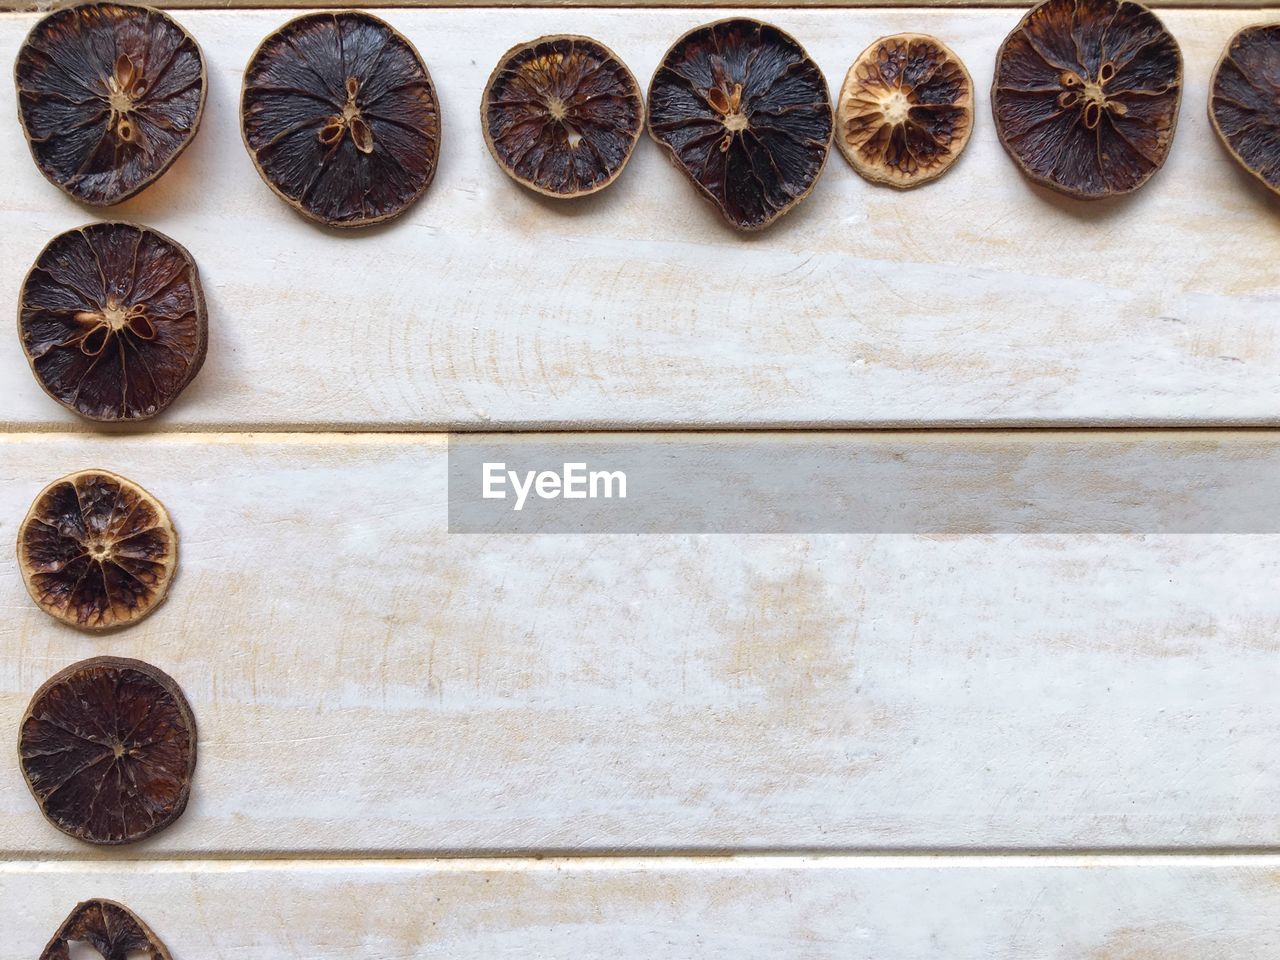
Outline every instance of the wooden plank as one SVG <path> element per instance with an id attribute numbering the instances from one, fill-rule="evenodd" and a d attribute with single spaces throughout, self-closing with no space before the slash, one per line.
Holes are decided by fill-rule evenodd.
<path id="1" fill-rule="evenodd" d="M 19 956 L 34 957 L 78 898 L 105 896 L 126 901 L 165 939 L 175 958 L 234 960 L 248 956 L 305 957 L 320 960 L 524 957 L 552 960 L 609 955 L 625 960 L 659 957 L 885 960 L 1088 960 L 1273 960 L 1280 948 L 1280 863 L 1270 858 L 1139 862 L 1116 860 L 977 862 L 927 858 L 823 859 L 777 858 L 706 862 L 651 861 L 320 863 L 217 863 L 8 865 L 0 869 L 8 941 Z"/>
<path id="2" fill-rule="evenodd" d="M 189 246 L 208 282 L 212 326 L 208 365 L 158 428 L 399 429 L 459 426 L 653 426 L 1276 423 L 1279 387 L 1280 223 L 1275 203 L 1236 169 L 1209 131 L 1204 109 L 1209 73 L 1229 35 L 1247 23 L 1280 15 L 1271 10 L 1170 10 L 1166 16 L 1186 55 L 1186 93 L 1177 139 L 1167 168 L 1129 201 L 1080 207 L 1029 187 L 997 144 L 984 94 L 973 141 L 955 170 L 936 184 L 904 194 L 869 186 L 834 155 L 813 196 L 765 236 L 745 239 L 726 230 L 646 137 L 621 181 L 597 198 L 563 205 L 524 193 L 499 171 L 483 147 L 476 111 L 483 82 L 504 48 L 530 36 L 569 29 L 605 39 L 646 82 L 668 43 L 710 14 L 694 10 L 393 10 L 386 15 L 419 45 L 439 84 L 446 133 L 439 177 L 424 201 L 395 224 L 357 236 L 331 234 L 301 221 L 261 184 L 239 140 L 236 104 L 242 68 L 255 44 L 288 16 L 284 11 L 183 12 L 209 57 L 211 90 L 204 130 L 162 182 L 114 212 L 161 228 Z M 912 28 L 938 34 L 963 55 L 981 91 L 990 83 L 995 48 L 1019 16 L 1016 10 L 778 9 L 768 16 L 803 40 L 836 86 L 853 58 L 875 36 Z M 40 178 L 19 136 L 0 141 L 0 225 L 8 253 L 0 267 L 0 302 L 15 302 L 23 272 L 49 236 L 92 217 Z M 17 348 L 0 351 L 0 423 L 11 429 L 74 429 L 77 423 L 38 390 Z M 0 15 L 0 61 L 9 62 L 33 15 Z M 0 79 L 0 100 L 13 97 L 8 76 Z"/>
<path id="3" fill-rule="evenodd" d="M 445 533 L 445 442 L 440 436 L 172 435 L 145 438 L 11 435 L 0 440 L 0 543 L 47 480 L 80 467 L 105 466 L 141 482 L 167 505 L 182 536 L 179 576 L 164 607 L 138 626 L 106 637 L 86 637 L 43 616 L 26 597 L 9 550 L 0 554 L 0 731 L 13 731 L 34 688 L 64 664 L 98 653 L 143 657 L 170 672 L 185 688 L 201 725 L 200 764 L 191 807 L 174 828 L 114 856 L 328 853 L 389 854 L 539 851 L 1250 848 L 1280 844 L 1275 732 L 1280 721 L 1280 599 L 1276 536 L 458 536 Z M 16 859 L 113 856 L 75 843 L 47 826 L 14 770 L 0 779 L 0 853 Z M 1004 477 L 1027 466 L 1029 443 L 1070 470 L 1090 436 L 1051 433 L 976 437 L 975 455 Z M 1172 444 L 1167 470 L 1180 470 L 1179 445 L 1242 456 L 1266 443 L 1280 457 L 1274 434 L 1186 435 Z M 843 442 L 892 459 L 917 450 L 912 435 L 847 434 Z M 943 495 L 923 470 L 902 496 Z"/>

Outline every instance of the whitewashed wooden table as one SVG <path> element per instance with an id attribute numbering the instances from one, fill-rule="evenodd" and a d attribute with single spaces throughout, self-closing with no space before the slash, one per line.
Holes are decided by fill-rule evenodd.
<path id="1" fill-rule="evenodd" d="M 725 10 L 626 7 L 400 8 L 382 14 L 419 46 L 438 85 L 445 128 L 440 171 L 425 199 L 394 224 L 349 237 L 313 228 L 276 200 L 255 174 L 236 129 L 240 74 L 254 44 L 296 11 L 195 3 L 177 11 L 210 62 L 210 103 L 197 141 L 157 185 L 111 212 L 169 232 L 195 254 L 210 298 L 210 354 L 202 375 L 165 416 L 139 429 L 89 429 L 40 393 L 12 335 L 0 348 L 0 542 L 47 480 L 88 465 L 121 471 L 162 498 L 182 533 L 181 570 L 168 602 L 140 626 L 100 639 L 57 626 L 28 601 L 9 550 L 0 551 L 0 731 L 13 731 L 34 688 L 68 662 L 106 652 L 154 661 L 184 686 L 200 722 L 200 762 L 191 807 L 176 826 L 143 844 L 109 852 L 78 845 L 43 822 L 13 761 L 0 766 L 0 955 L 32 959 L 77 899 L 103 895 L 130 903 L 181 960 L 463 958 L 865 958 L 869 960 L 1275 960 L 1280 946 L 1280 537 L 1260 536 L 452 536 L 446 534 L 445 433 L 448 429 L 841 429 L 840 443 L 867 443 L 869 428 L 911 428 L 877 440 L 908 454 L 929 430 L 1095 427 L 1095 433 L 1028 433 L 1042 461 L 1115 439 L 1097 428 L 1172 428 L 1168 470 L 1179 470 L 1179 447 L 1280 445 L 1280 208 L 1213 141 L 1204 112 L 1209 72 L 1227 38 L 1243 24 L 1280 19 L 1280 9 L 1165 5 L 1161 12 L 1187 58 L 1183 114 L 1167 168 L 1130 200 L 1082 208 L 1027 185 L 1000 150 L 986 104 L 995 48 L 1021 14 L 1011 7 L 771 7 L 762 15 L 797 35 L 836 85 L 854 56 L 876 36 L 908 29 L 938 34 L 965 59 L 982 94 L 974 140 L 954 172 L 905 195 L 867 185 L 834 153 L 812 197 L 762 237 L 733 236 L 646 138 L 620 182 L 600 196 L 564 207 L 516 189 L 487 156 L 476 115 L 481 87 L 501 51 L 548 31 L 594 34 L 646 79 L 678 33 Z M 39 178 L 18 133 L 11 79 L 0 79 L 0 303 L 13 304 L 27 265 L 52 234 L 94 218 Z M 9 63 L 36 13 L 0 12 L 0 62 Z"/>

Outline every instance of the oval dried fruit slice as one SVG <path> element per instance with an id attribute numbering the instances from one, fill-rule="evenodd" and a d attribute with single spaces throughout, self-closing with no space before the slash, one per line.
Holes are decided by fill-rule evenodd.
<path id="1" fill-rule="evenodd" d="M 171 955 L 163 943 L 139 917 L 122 904 L 107 899 L 93 899 L 77 904 L 40 955 L 39 960 L 72 960 L 72 943 L 88 943 L 105 960 L 128 960 L 131 956 L 144 960 L 171 960 Z"/>
<path id="2" fill-rule="evenodd" d="M 631 72 L 611 50 L 587 36 L 548 36 L 514 47 L 504 55 L 488 80 L 482 100 L 482 122 L 486 143 L 499 166 L 517 182 L 544 195 L 563 199 L 597 192 L 613 182 L 629 160 L 643 124 L 643 104 L 637 82 Z"/>
<path id="3" fill-rule="evenodd" d="M 177 536 L 163 505 L 145 490 L 123 477 L 102 470 L 86 470 L 56 480 L 39 494 L 19 528 L 18 547 L 19 567 L 29 594 L 45 612 L 72 626 L 96 631 L 123 626 L 145 617 L 164 599 L 177 567 Z"/>
<path id="4" fill-rule="evenodd" d="M 22 772 L 45 817 L 61 831 L 91 844 L 116 845 L 142 840 L 169 826 L 185 811 L 196 762 L 196 722 L 180 687 L 158 668 L 137 660 L 99 656 L 70 666 L 49 679 L 36 693 L 21 721 L 19 750 Z"/>
<path id="5" fill-rule="evenodd" d="M 96 205 L 116 204 L 136 194 L 164 173 L 194 138 L 202 116 L 207 87 L 204 60 L 196 41 L 169 16 L 157 10 L 131 5 L 95 2 L 71 6 L 48 15 L 36 24 L 19 50 L 15 70 L 20 119 L 37 166 L 47 179 L 81 202 Z"/>
<path id="6" fill-rule="evenodd" d="M 1229 152 L 1244 168 L 1274 191 L 1280 194 L 1280 23 L 1246 27 L 1232 37 L 1216 67 L 1212 78 L 1209 111 L 1214 128 Z"/>
<path id="7" fill-rule="evenodd" d="M 973 85 L 969 73 L 956 54 L 935 37 L 908 32 L 879 39 L 860 54 L 848 72 L 838 99 L 836 140 L 844 156 L 860 175 L 875 183 L 907 188 L 927 183 L 947 171 L 967 145 L 973 126 Z"/>
<path id="8" fill-rule="evenodd" d="M 1144 184 L 1164 164 L 1175 132 L 1182 87 L 1182 58 L 1176 41 L 1150 9 L 1129 0 L 1046 0 L 1027 14 L 1002 45 L 998 53 L 992 95 L 993 112 L 1001 143 L 1023 172 L 1035 182 L 1078 199 L 1097 199 L 1131 192 Z"/>
<path id="9" fill-rule="evenodd" d="M 703 26 L 686 33 L 668 50 L 649 85 L 648 125 L 651 136 L 669 151 L 673 160 L 703 195 L 713 202 L 732 226 L 745 230 L 764 229 L 802 200 L 812 189 L 827 159 L 835 122 L 824 75 L 796 40 L 775 26 L 749 19 L 728 19 Z"/>
<path id="10" fill-rule="evenodd" d="M 440 111 L 435 89 L 423 61 L 411 43 L 384 21 L 360 11 L 306 14 L 291 21 L 262 42 L 247 65 L 241 99 L 242 136 L 259 173 L 276 194 L 308 218 L 331 226 L 358 227 L 396 217 L 422 196 L 434 177 L 439 153 Z"/>
<path id="11" fill-rule="evenodd" d="M 91 224 L 59 235 L 43 249 L 24 281 L 19 306 L 18 326 L 23 348 L 37 381 L 49 395 L 80 416 L 99 421 L 146 420 L 167 408 L 195 376 L 204 362 L 207 346 L 207 324 L 204 298 L 195 262 L 185 248 L 157 231 L 122 221 Z"/>

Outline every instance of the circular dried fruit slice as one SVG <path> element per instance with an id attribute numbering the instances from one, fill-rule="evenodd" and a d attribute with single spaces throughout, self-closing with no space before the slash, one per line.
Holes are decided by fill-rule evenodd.
<path id="1" fill-rule="evenodd" d="M 629 160 L 643 124 L 643 104 L 638 85 L 628 67 L 608 48 L 589 37 L 562 35 L 544 37 L 515 47 L 505 53 L 487 82 L 482 101 L 482 125 L 487 146 L 500 167 L 517 182 L 548 197 L 569 198 L 595 193 L 613 182 Z"/>
<path id="2" fill-rule="evenodd" d="M 72 960 L 72 943 L 87 943 L 106 960 L 125 960 L 129 957 L 139 957 L 143 960 L 171 960 L 171 955 L 163 943 L 138 916 L 122 904 L 107 899 L 93 899 L 77 904 L 40 955 L 39 960 Z"/>
<path id="3" fill-rule="evenodd" d="M 1246 27 L 1232 37 L 1216 67 L 1212 78 L 1209 112 L 1214 129 L 1229 152 L 1246 170 L 1275 192 L 1280 193 L 1280 23 Z"/>
<path id="4" fill-rule="evenodd" d="M 242 135 L 260 175 L 276 194 L 308 218 L 335 227 L 357 227 L 384 221 L 401 214 L 424 194 L 436 173 L 441 131 L 439 102 L 427 69 L 412 43 L 381 19 L 357 10 L 308 14 L 290 21 L 262 42 L 247 65 L 241 99 Z"/>
<path id="5" fill-rule="evenodd" d="M 17 324 L 23 348 L 37 381 L 49 395 L 80 416 L 99 421 L 146 420 L 166 409 L 199 372 L 208 347 L 205 302 L 195 262 L 184 247 L 155 230 L 124 222 L 101 222 L 72 230 L 55 237 L 41 252 L 23 283 Z"/>
<path id="6" fill-rule="evenodd" d="M 174 680 L 155 667 L 137 660 L 98 656 L 75 664 L 54 675 L 37 691 L 20 723 L 19 755 L 22 772 L 45 817 L 61 831 L 91 844 L 116 845 L 141 840 L 167 827 L 182 814 L 187 804 L 196 762 L 196 723 L 186 699 Z"/>
<path id="7" fill-rule="evenodd" d="M 775 26 L 749 19 L 727 19 L 699 27 L 683 35 L 665 55 L 651 82 L 648 99 L 648 126 L 651 136 L 669 151 L 674 162 L 735 228 L 757 231 L 770 225 L 809 194 L 824 166 L 832 140 L 834 120 L 827 84 L 821 71 L 796 40 Z"/>
<path id="8" fill-rule="evenodd" d="M 879 39 L 860 54 L 848 72 L 838 98 L 836 142 L 853 168 L 868 181 L 908 189 L 932 181 L 947 171 L 967 145 L 973 126 L 973 85 L 969 73 L 957 55 L 936 38 L 916 33 L 905 33 Z"/>
<path id="9" fill-rule="evenodd" d="M 43 610 L 64 623 L 84 629 L 101 630 L 128 625 L 148 615 L 165 597 L 177 565 L 177 536 L 163 505 L 145 490 L 121 476 L 97 469 L 77 472 L 53 482 L 38 495 L 18 530 L 18 565 L 30 595 Z"/>
<path id="10" fill-rule="evenodd" d="M 71 196 L 91 205 L 112 205 L 133 196 L 163 174 L 194 138 L 203 112 L 207 88 L 204 60 L 196 41 L 169 16 L 157 10 L 125 4 L 90 2 L 55 11 L 36 23 L 19 51 L 14 70 L 20 119 L 40 173 Z"/>
<path id="11" fill-rule="evenodd" d="M 1097 199 L 1131 192 L 1142 186 L 1165 162 L 1175 131 L 1182 88 L 1182 58 L 1176 41 L 1150 9 L 1129 0 L 1047 0 L 1028 12 L 999 49 L 992 92 L 993 113 L 1001 143 L 1022 171 L 1035 182 L 1077 199 Z"/>

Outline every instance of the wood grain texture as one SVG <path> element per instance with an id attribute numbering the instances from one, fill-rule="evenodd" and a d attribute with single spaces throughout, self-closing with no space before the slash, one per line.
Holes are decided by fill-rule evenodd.
<path id="1" fill-rule="evenodd" d="M 669 42 L 710 14 L 696 10 L 391 10 L 385 15 L 419 46 L 440 88 L 445 139 L 438 178 L 422 203 L 396 223 L 356 236 L 327 232 L 302 221 L 260 182 L 240 141 L 236 109 L 242 69 L 255 43 L 289 17 L 285 11 L 184 11 L 179 18 L 203 43 L 212 85 L 204 126 L 192 147 L 157 185 L 112 212 L 159 228 L 187 245 L 200 264 L 209 295 L 211 344 L 205 371 L 157 425 L 161 429 L 419 428 L 536 425 L 602 426 L 1277 423 L 1280 388 L 1280 206 L 1237 169 L 1210 133 L 1204 110 L 1209 73 L 1229 35 L 1245 24 L 1279 16 L 1273 9 L 1168 11 L 1186 59 L 1186 89 L 1178 133 L 1167 168 L 1129 200 L 1090 206 L 1057 199 L 1023 180 L 997 144 L 986 95 L 996 46 L 1018 19 L 1017 10 L 777 9 L 768 16 L 803 40 L 836 87 L 854 56 L 874 37 L 910 28 L 936 34 L 962 55 L 982 93 L 974 139 L 954 170 L 935 184 L 904 194 L 866 184 L 834 154 L 812 197 L 762 237 L 734 236 L 646 138 L 624 176 L 599 197 L 563 204 L 533 196 L 509 182 L 485 151 L 477 115 L 482 82 L 507 46 L 543 33 L 570 30 L 608 42 L 645 82 Z M 15 303 L 23 272 L 50 236 L 93 217 L 42 180 L 17 134 L 0 142 L 0 230 L 6 239 L 0 302 Z M 72 417 L 40 393 L 12 336 L 0 346 L 0 423 L 11 429 L 75 429 Z M 0 62 L 10 62 L 34 15 L 0 15 Z M 0 118 L 17 132 L 10 77 L 0 78 Z"/>
<path id="2" fill-rule="evenodd" d="M 85 849 L 44 823 L 12 763 L 0 765 L 0 852 L 13 858 L 151 858 L 181 855 L 492 853 L 570 851 L 1264 847 L 1280 845 L 1280 770 L 1274 762 L 1280 711 L 1280 563 L 1276 536 L 462 536 L 446 534 L 443 438 L 181 435 L 140 438 L 11 435 L 0 440 L 0 542 L 10 541 L 29 500 L 53 477 L 83 466 L 108 467 L 144 485 L 168 507 L 180 536 L 179 571 L 168 601 L 136 628 L 103 638 L 82 635 L 42 615 L 26 596 L 9 552 L 0 553 L 0 728 L 13 731 L 32 691 L 66 663 L 105 652 L 152 661 L 182 684 L 200 723 L 200 758 L 191 805 L 180 822 L 154 839 L 115 853 Z M 851 435 L 894 457 L 911 437 Z M 1015 435 L 1051 457 L 1063 434 Z M 1221 435 L 1224 452 L 1260 442 L 1257 434 Z M 999 465 L 999 443 L 978 454 Z"/>
<path id="3" fill-rule="evenodd" d="M 1280 950 L 1280 863 L 1268 858 L 1137 862 L 1121 859 L 950 861 L 927 858 L 825 859 L 779 858 L 700 862 L 652 861 L 321 863 L 190 863 L 47 866 L 36 870 L 17 863 L 0 869 L 0 895 L 10 916 L 5 936 L 16 956 L 34 957 L 77 899 L 104 895 L 127 902 L 163 937 L 175 958 L 305 957 L 314 960 L 407 960 L 411 958 L 569 960 L 592 957 L 740 960 L 747 958 L 879 960 L 1255 960 L 1272 960 Z"/>

